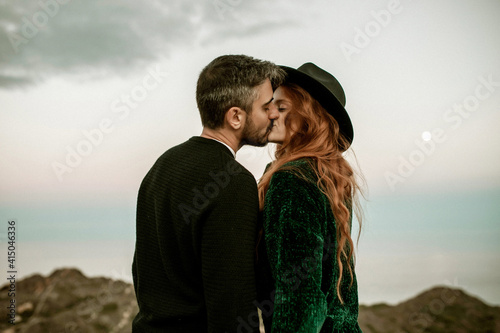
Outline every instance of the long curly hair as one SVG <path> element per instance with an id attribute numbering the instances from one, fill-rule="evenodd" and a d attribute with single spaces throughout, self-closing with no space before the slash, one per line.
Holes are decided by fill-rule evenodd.
<path id="1" fill-rule="evenodd" d="M 337 283 L 337 293 L 340 303 L 344 304 L 340 290 L 340 284 L 343 278 L 344 263 L 348 263 L 348 269 L 351 279 L 350 287 L 353 282 L 353 271 L 355 260 L 354 246 L 351 236 L 351 215 L 354 208 L 361 230 L 362 213 L 357 197 L 358 192 L 361 193 L 361 188 L 358 184 L 356 178 L 361 175 L 355 172 L 343 155 L 344 150 L 349 144 L 339 131 L 339 126 L 336 120 L 304 89 L 294 84 L 286 83 L 280 87 L 285 90 L 287 97 L 291 99 L 292 106 L 285 118 L 286 136 L 282 144 L 277 146 L 275 154 L 275 159 L 263 175 L 258 185 L 259 193 L 260 209 L 263 210 L 265 198 L 272 175 L 279 170 L 284 170 L 283 164 L 291 161 L 306 158 L 311 162 L 317 177 L 317 185 L 328 199 L 336 222 L 337 254 L 336 258 L 340 272 L 339 279 Z M 304 177 L 297 169 L 297 176 Z M 292 168 L 286 166 L 286 170 Z"/>

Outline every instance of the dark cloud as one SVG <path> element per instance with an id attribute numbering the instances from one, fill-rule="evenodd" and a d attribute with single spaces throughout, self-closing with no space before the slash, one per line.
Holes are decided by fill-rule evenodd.
<path id="1" fill-rule="evenodd" d="M 17 76 L 0 75 L 0 87 L 7 88 L 21 88 L 33 84 L 34 80 L 32 78 Z"/>
<path id="2" fill-rule="evenodd" d="M 13 88 L 38 82 L 40 78 L 69 73 L 74 74 L 83 74 L 87 77 L 94 74 L 110 73 L 119 75 L 128 73 L 163 56 L 168 56 L 174 48 L 191 45 L 201 38 L 214 42 L 226 38 L 233 38 L 260 33 L 271 26 L 262 21 L 260 14 L 265 7 L 263 1 L 221 0 L 191 1 L 178 0 L 141 2 L 130 0 L 43 0 L 39 1 L 19 0 L 10 2 L 0 1 L 0 88 Z"/>

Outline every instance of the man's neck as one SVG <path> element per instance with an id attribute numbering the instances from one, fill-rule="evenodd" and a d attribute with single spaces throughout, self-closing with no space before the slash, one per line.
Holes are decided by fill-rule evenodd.
<path id="1" fill-rule="evenodd" d="M 240 147 L 240 141 L 234 134 L 224 130 L 224 129 L 217 130 L 211 129 L 204 127 L 200 136 L 204 138 L 211 139 L 224 143 L 232 149 L 235 154 Z"/>

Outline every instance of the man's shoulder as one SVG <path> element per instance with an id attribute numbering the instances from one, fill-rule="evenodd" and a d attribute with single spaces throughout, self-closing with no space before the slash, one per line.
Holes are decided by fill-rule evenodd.
<path id="1" fill-rule="evenodd" d="M 209 159 L 230 158 L 234 159 L 230 150 L 221 143 L 214 140 L 196 136 L 194 136 L 184 142 L 170 148 L 161 155 L 159 159 L 171 158 L 173 157 L 183 159 L 191 159 L 200 161 Z"/>
<path id="2" fill-rule="evenodd" d="M 153 167 L 155 169 L 169 170 L 181 174 L 196 174 L 196 178 L 200 180 L 211 178 L 215 174 L 223 173 L 236 180 L 232 183 L 241 183 L 248 184 L 249 182 L 256 183 L 254 176 L 242 165 L 237 161 L 227 147 L 217 141 L 200 137 L 193 137 L 182 143 L 170 148 L 159 157 Z"/>
<path id="3" fill-rule="evenodd" d="M 170 155 L 181 154 L 184 152 L 192 150 L 196 150 L 198 147 L 195 140 L 192 140 L 196 137 L 191 137 L 191 138 L 183 142 L 169 148 L 159 157 L 161 158 L 165 158 L 165 157 Z"/>

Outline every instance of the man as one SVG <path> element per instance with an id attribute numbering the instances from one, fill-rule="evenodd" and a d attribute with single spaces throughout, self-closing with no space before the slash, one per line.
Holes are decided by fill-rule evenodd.
<path id="1" fill-rule="evenodd" d="M 254 268 L 258 213 L 257 185 L 253 176 L 235 160 L 235 153 L 244 144 L 265 146 L 274 119 L 280 116 L 272 102 L 273 90 L 284 79 L 284 72 L 275 64 L 241 55 L 228 55 L 217 58 L 204 68 L 198 79 L 196 96 L 203 127 L 202 134 L 166 151 L 157 161 L 145 177 L 139 190 L 137 207 L 136 246 L 132 271 L 136 295 L 140 309 L 133 323 L 133 332 L 239 332 L 258 331 L 255 302 L 256 292 Z"/>

